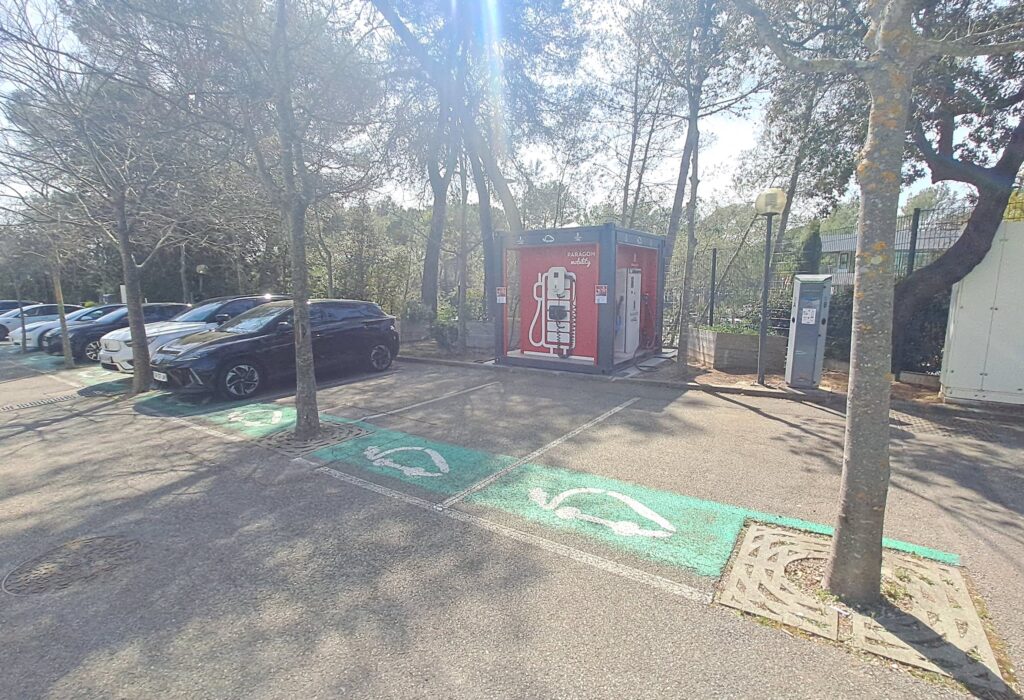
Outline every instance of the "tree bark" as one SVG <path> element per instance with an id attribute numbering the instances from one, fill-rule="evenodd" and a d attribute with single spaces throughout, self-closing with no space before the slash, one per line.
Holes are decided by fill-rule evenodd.
<path id="1" fill-rule="evenodd" d="M 148 342 L 146 335 L 140 270 L 131 251 L 131 228 L 127 218 L 125 197 L 123 192 L 118 192 L 113 198 L 116 215 L 115 231 L 121 260 L 125 286 L 125 296 L 132 347 L 133 377 L 130 395 L 136 395 L 149 390 L 152 380 Z"/>
<path id="2" fill-rule="evenodd" d="M 62 338 L 67 338 L 67 325 L 61 275 L 61 261 L 59 248 L 55 243 L 51 263 L 51 278 L 53 286 L 55 301 L 58 308 L 58 316 Z M 63 342 L 63 358 L 65 368 L 72 369 L 75 365 L 69 342 Z M 24 331 L 22 335 L 24 341 Z"/>
<path id="3" fill-rule="evenodd" d="M 872 99 L 867 138 L 856 170 L 861 196 L 855 277 L 850 369 L 840 503 L 824 581 L 825 587 L 848 603 L 862 605 L 875 603 L 880 595 L 883 523 L 890 474 L 889 457 L 889 429 L 891 345 L 895 232 L 906 126 L 909 113 L 913 67 L 880 66 L 864 76 Z"/>
<path id="4" fill-rule="evenodd" d="M 189 276 L 188 261 L 185 244 L 181 244 L 180 251 L 179 271 L 182 290 L 182 302 L 188 304 L 192 303 L 192 294 Z"/>
<path id="5" fill-rule="evenodd" d="M 697 244 L 696 229 L 697 189 L 699 181 L 699 133 L 698 128 L 699 98 L 690 102 L 689 124 L 687 137 L 689 142 L 692 133 L 690 192 L 687 208 L 687 244 L 685 256 L 680 307 L 680 320 L 677 356 L 678 367 L 685 371 L 688 365 L 689 332 L 693 299 L 693 283 L 694 263 Z"/>
<path id="6" fill-rule="evenodd" d="M 674 255 L 678 233 L 682 216 L 683 204 L 686 193 L 686 180 L 691 170 L 690 166 L 693 153 L 695 149 L 696 123 L 688 118 L 687 133 L 681 158 L 674 197 L 666 236 L 665 257 L 665 270 L 669 269 Z"/>
<path id="7" fill-rule="evenodd" d="M 490 194 L 482 165 L 472 152 L 468 155 L 478 201 L 479 216 L 484 260 L 484 284 L 485 308 L 489 319 L 496 319 L 499 311 L 495 296 L 499 273 L 499 262 L 496 258 L 497 245 L 494 239 L 493 218 L 490 200 Z"/>
<path id="8" fill-rule="evenodd" d="M 308 187 L 305 181 L 305 167 L 304 151 L 294 113 L 287 33 L 287 0 L 277 0 L 276 16 L 272 49 L 274 64 L 274 99 L 277 116 L 277 129 L 280 143 L 287 223 L 290 236 L 296 382 L 296 423 L 294 431 L 297 438 L 308 439 L 318 434 L 320 425 L 317 402 L 315 370 L 311 340 L 307 252 L 305 234 L 305 219 L 309 204 Z"/>
<path id="9" fill-rule="evenodd" d="M 433 197 L 430 226 L 425 248 L 424 263 L 421 281 L 421 300 L 436 316 L 438 305 L 438 282 L 440 255 L 447 215 L 447 197 L 452 175 L 451 167 L 444 174 L 436 157 L 432 157 L 427 163 L 428 177 Z"/>
<path id="10" fill-rule="evenodd" d="M 641 117 L 640 113 L 639 98 L 641 66 L 638 60 L 634 68 L 632 99 L 632 115 L 630 140 L 623 186 L 620 220 L 620 226 L 626 226 L 631 186 L 632 171 L 640 130 Z"/>
<path id="11" fill-rule="evenodd" d="M 460 165 L 460 211 L 458 277 L 458 294 L 457 303 L 458 325 L 458 349 L 463 355 L 466 351 L 467 311 L 468 265 L 468 243 L 467 218 L 468 196 L 468 181 L 465 158 Z"/>
<path id="12" fill-rule="evenodd" d="M 894 366 L 898 369 L 902 359 L 906 342 L 906 333 L 912 319 L 922 307 L 939 294 L 947 292 L 981 262 L 989 251 L 1004 214 L 1014 187 L 1014 178 L 1024 162 L 1024 117 L 1014 129 L 1001 157 L 994 166 L 984 170 L 984 177 L 972 177 L 971 182 L 978 190 L 977 202 L 961 235 L 955 243 L 932 263 L 918 269 L 896 284 L 893 327 L 893 348 Z M 926 153 L 926 158 L 933 171 L 933 181 L 958 180 L 956 165 L 947 164 L 948 171 L 938 161 L 939 155 Z"/>

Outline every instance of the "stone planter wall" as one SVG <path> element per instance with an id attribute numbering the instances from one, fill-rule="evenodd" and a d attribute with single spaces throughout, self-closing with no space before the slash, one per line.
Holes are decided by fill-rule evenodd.
<path id="1" fill-rule="evenodd" d="M 466 326 L 466 348 L 472 350 L 493 350 L 494 346 L 494 324 L 490 321 L 467 321 Z"/>
<path id="2" fill-rule="evenodd" d="M 425 340 L 431 337 L 429 321 L 410 321 L 399 319 L 397 323 L 400 339 L 403 342 L 413 342 Z"/>
<path id="3" fill-rule="evenodd" d="M 690 328 L 689 355 L 690 360 L 717 370 L 732 372 L 755 372 L 757 367 L 758 336 L 741 334 L 717 332 L 705 329 Z M 770 372 L 784 372 L 787 348 L 787 338 L 780 336 L 767 336 L 766 370 Z"/>

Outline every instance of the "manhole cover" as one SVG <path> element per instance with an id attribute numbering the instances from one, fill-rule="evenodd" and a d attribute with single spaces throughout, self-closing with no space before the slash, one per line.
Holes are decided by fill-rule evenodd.
<path id="1" fill-rule="evenodd" d="M 352 424 L 321 421 L 319 434 L 311 440 L 302 440 L 295 437 L 294 433 L 290 430 L 281 431 L 254 441 L 262 446 L 277 450 L 292 457 L 298 457 L 325 447 L 370 434 L 369 430 Z"/>
<path id="2" fill-rule="evenodd" d="M 72 540 L 20 565 L 3 579 L 2 590 L 17 595 L 27 595 L 47 593 L 63 590 L 74 584 L 90 581 L 130 563 L 135 557 L 139 541 L 115 536 L 103 536 Z"/>

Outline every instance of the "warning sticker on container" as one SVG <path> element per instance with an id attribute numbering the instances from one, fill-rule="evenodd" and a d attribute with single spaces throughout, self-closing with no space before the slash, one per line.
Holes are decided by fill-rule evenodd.
<path id="1" fill-rule="evenodd" d="M 817 309 L 813 307 L 808 308 L 803 308 L 801 311 L 801 324 L 814 324 L 816 321 L 816 313 Z"/>
<path id="2" fill-rule="evenodd" d="M 496 304 L 507 304 L 507 287 L 503 286 L 498 286 L 500 287 L 496 287 Z"/>
<path id="3" fill-rule="evenodd" d="M 608 299 L 608 285 L 595 285 L 595 304 L 606 304 Z"/>

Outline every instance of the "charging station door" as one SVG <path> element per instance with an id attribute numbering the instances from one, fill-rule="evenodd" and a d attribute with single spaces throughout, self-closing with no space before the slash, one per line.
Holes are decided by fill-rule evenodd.
<path id="1" fill-rule="evenodd" d="M 618 316 L 615 344 L 616 352 L 631 355 L 635 353 L 640 343 L 641 274 L 641 270 L 636 268 L 621 268 L 616 270 L 616 295 L 618 307 L 617 312 Z"/>
<path id="2" fill-rule="evenodd" d="M 794 287 L 785 379 L 787 384 L 794 387 L 814 388 L 818 386 L 821 376 L 827 329 L 827 321 L 831 290 L 831 275 L 796 275 Z"/>

